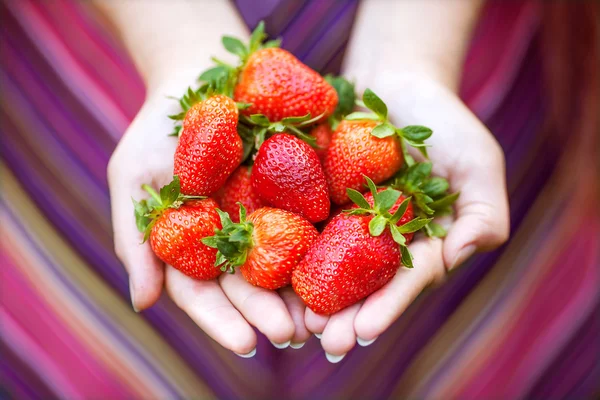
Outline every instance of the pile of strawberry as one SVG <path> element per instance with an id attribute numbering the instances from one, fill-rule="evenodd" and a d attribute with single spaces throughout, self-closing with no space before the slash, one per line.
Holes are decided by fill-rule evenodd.
<path id="1" fill-rule="evenodd" d="M 159 258 L 195 279 L 210 280 L 225 272 L 234 273 L 236 268 L 250 284 L 273 290 L 290 285 L 313 312 L 331 314 L 357 302 L 380 288 L 393 277 L 401 265 L 412 269 L 412 257 L 407 247 L 418 230 L 429 236 L 443 236 L 445 231 L 431 220 L 449 211 L 458 194 L 449 194 L 446 179 L 431 176 L 431 162 L 415 162 L 407 150 L 410 145 L 427 157 L 425 141 L 433 132 L 424 126 L 394 127 L 387 118 L 387 106 L 368 88 L 360 101 L 356 98 L 353 85 L 341 77 L 322 77 L 273 41 L 263 43 L 266 37 L 262 22 L 253 33 L 248 46 L 233 37 L 223 37 L 224 48 L 240 57 L 239 66 L 232 66 L 215 59 L 216 66 L 204 72 L 199 79 L 203 84 L 198 90 L 189 89 L 180 102 L 182 113 L 170 117 L 176 121 L 175 134 L 179 141 L 174 160 L 174 180 L 158 192 L 144 184 L 151 198 L 134 203 L 137 226 Z"/>

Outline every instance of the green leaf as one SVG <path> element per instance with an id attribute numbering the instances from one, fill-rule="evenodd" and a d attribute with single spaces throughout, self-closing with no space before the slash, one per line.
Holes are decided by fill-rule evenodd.
<path id="1" fill-rule="evenodd" d="M 266 41 L 262 46 L 262 48 L 279 48 L 281 45 L 282 40 L 281 38 L 277 38 L 277 39 Z"/>
<path id="2" fill-rule="evenodd" d="M 390 225 L 390 230 L 393 238 L 395 242 L 402 246 L 405 246 L 406 242 L 406 238 L 399 232 L 398 228 L 395 224 L 391 224 L 393 225 Z"/>
<path id="3" fill-rule="evenodd" d="M 440 196 L 446 193 L 449 188 L 449 184 L 447 180 L 441 177 L 433 177 L 423 184 L 422 189 L 424 193 L 431 197 L 435 197 Z"/>
<path id="4" fill-rule="evenodd" d="M 239 110 L 245 110 L 252 106 L 252 103 L 236 102 L 236 105 Z"/>
<path id="5" fill-rule="evenodd" d="M 186 111 L 183 111 L 177 114 L 169 115 L 168 114 L 168 118 L 174 120 L 178 121 L 184 119 L 186 114 Z"/>
<path id="6" fill-rule="evenodd" d="M 370 221 L 369 226 L 369 231 L 372 236 L 377 237 L 381 235 L 385 229 L 386 225 L 387 225 L 387 221 L 385 217 L 381 215 L 377 215 Z"/>
<path id="7" fill-rule="evenodd" d="M 168 136 L 173 137 L 179 137 L 180 132 L 182 128 L 182 126 L 180 125 L 175 125 L 174 128 L 173 132 L 168 135 Z"/>
<path id="8" fill-rule="evenodd" d="M 401 129 L 403 137 L 410 140 L 417 141 L 422 141 L 428 138 L 432 135 L 433 131 L 429 128 L 423 126 L 417 125 L 410 125 L 412 126 L 407 126 Z"/>
<path id="9" fill-rule="evenodd" d="M 283 118 L 280 122 L 285 125 L 292 124 L 296 124 L 301 123 L 307 121 L 311 119 L 311 114 L 309 113 L 303 116 L 293 117 L 289 117 Z"/>
<path id="10" fill-rule="evenodd" d="M 343 119 L 350 120 L 380 120 L 380 118 L 377 114 L 364 112 L 354 112 L 349 114 Z"/>
<path id="11" fill-rule="evenodd" d="M 396 225 L 400 220 L 405 213 L 411 200 L 411 197 L 406 197 L 402 202 L 398 208 L 394 213 L 391 218 L 390 221 L 391 224 Z"/>
<path id="12" fill-rule="evenodd" d="M 446 236 L 447 232 L 442 226 L 432 221 L 427 225 L 425 226 L 427 235 L 431 237 L 437 237 L 442 238 Z"/>
<path id="13" fill-rule="evenodd" d="M 353 189 L 347 187 L 346 191 L 348 195 L 348 196 L 352 201 L 353 202 L 361 208 L 366 209 L 370 209 L 371 207 L 367 201 L 361 193 Z"/>
<path id="14" fill-rule="evenodd" d="M 163 186 L 160 190 L 160 197 L 161 201 L 164 206 L 169 206 L 179 198 L 180 192 L 180 180 L 176 174 L 168 185 Z"/>
<path id="15" fill-rule="evenodd" d="M 254 146 L 257 150 L 261 147 L 265 140 L 267 132 L 267 128 L 257 128 L 259 129 L 255 129 L 255 139 Z"/>
<path id="16" fill-rule="evenodd" d="M 224 76 L 228 74 L 228 69 L 221 65 L 209 69 L 205 71 L 199 76 L 198 80 L 201 81 L 208 82 L 215 81 Z"/>
<path id="17" fill-rule="evenodd" d="M 411 166 L 415 164 L 415 160 L 414 159 L 409 153 L 407 148 L 407 144 L 405 139 L 402 139 L 401 142 L 402 150 L 404 158 L 406 165 L 410 167 Z"/>
<path id="18" fill-rule="evenodd" d="M 222 41 L 223 45 L 227 51 L 235 55 L 237 55 L 242 59 L 247 56 L 248 50 L 241 40 L 237 38 L 229 36 L 223 36 Z"/>
<path id="19" fill-rule="evenodd" d="M 375 184 L 368 176 L 364 175 L 368 187 L 375 200 L 377 197 L 377 188 Z"/>
<path id="20" fill-rule="evenodd" d="M 239 207 L 239 219 L 240 223 L 244 223 L 246 221 L 247 211 L 245 207 L 242 202 L 237 202 L 237 203 Z"/>
<path id="21" fill-rule="evenodd" d="M 390 123 L 386 122 L 378 125 L 374 127 L 371 133 L 372 135 L 378 138 L 383 138 L 391 136 L 395 134 L 395 129 Z"/>
<path id="22" fill-rule="evenodd" d="M 413 257 L 409 250 L 407 246 L 402 246 L 400 247 L 401 255 L 401 261 L 404 266 L 408 268 L 412 268 L 414 267 L 413 262 Z"/>
<path id="23" fill-rule="evenodd" d="M 222 230 L 225 230 L 229 228 L 233 225 L 233 223 L 230 218 L 228 213 L 223 211 L 219 209 L 215 209 L 219 215 L 222 227 Z"/>
<path id="24" fill-rule="evenodd" d="M 213 248 L 217 248 L 217 240 L 215 236 L 211 236 L 201 239 L 201 241 L 202 243 L 209 247 Z"/>
<path id="25" fill-rule="evenodd" d="M 280 133 L 284 132 L 286 130 L 286 126 L 282 123 L 280 122 L 271 123 L 268 129 L 275 132 Z"/>
<path id="26" fill-rule="evenodd" d="M 249 47 L 249 54 L 250 54 L 258 50 L 261 44 L 266 38 L 264 21 L 260 21 L 257 26 L 252 33 L 250 38 Z"/>
<path id="27" fill-rule="evenodd" d="M 139 202 L 132 198 L 134 206 L 134 212 L 136 223 L 137 228 L 139 232 L 143 233 L 146 229 L 150 222 L 150 219 L 146 215 L 149 211 L 146 200 L 143 200 Z"/>
<path id="28" fill-rule="evenodd" d="M 354 108 L 356 97 L 355 88 L 353 84 L 341 76 L 326 75 L 325 80 L 332 85 L 336 91 L 338 96 L 338 104 L 334 112 L 334 116 L 341 119 L 348 114 L 350 114 Z"/>
<path id="29" fill-rule="evenodd" d="M 235 256 L 237 252 L 237 246 L 234 244 L 228 241 L 218 241 L 217 243 L 217 247 L 220 252 L 227 258 L 229 258 Z"/>
<path id="30" fill-rule="evenodd" d="M 239 228 L 230 233 L 228 240 L 231 242 L 247 242 L 249 238 L 249 233 L 247 230 Z"/>
<path id="31" fill-rule="evenodd" d="M 457 200 L 460 194 L 461 193 L 457 192 L 446 196 L 439 199 L 428 204 L 429 207 L 434 210 L 440 210 L 450 206 Z"/>
<path id="32" fill-rule="evenodd" d="M 401 195 L 400 191 L 393 189 L 387 189 L 383 191 L 378 193 L 377 194 L 377 199 L 375 203 L 376 209 L 380 212 L 384 212 L 389 210 L 396 202 Z"/>
<path id="33" fill-rule="evenodd" d="M 152 206 L 155 207 L 162 206 L 162 200 L 158 193 L 150 186 L 146 184 L 142 184 L 142 189 L 149 193 L 151 196 L 153 201 Z M 149 200 L 147 204 L 151 204 Z"/>
<path id="34" fill-rule="evenodd" d="M 383 121 L 387 120 L 387 114 L 388 112 L 387 107 L 383 101 L 370 89 L 367 88 L 363 94 L 362 99 L 367 108 L 368 108 L 379 116 Z"/>
<path id="35" fill-rule="evenodd" d="M 220 266 L 223 264 L 227 262 L 227 260 L 224 255 L 220 252 L 218 252 L 217 255 L 215 263 L 215 266 Z M 222 265 L 224 266 L 220 269 L 225 272 L 226 271 L 229 269 L 228 266 L 224 265 Z"/>
<path id="36" fill-rule="evenodd" d="M 261 114 L 254 114 L 250 116 L 250 118 L 251 122 L 255 124 L 260 126 L 267 127 L 271 124 L 269 120 L 265 115 Z"/>
<path id="37" fill-rule="evenodd" d="M 418 217 L 403 225 L 398 228 L 401 233 L 410 233 L 415 232 L 419 230 L 432 221 L 432 218 L 425 219 L 423 218 Z"/>

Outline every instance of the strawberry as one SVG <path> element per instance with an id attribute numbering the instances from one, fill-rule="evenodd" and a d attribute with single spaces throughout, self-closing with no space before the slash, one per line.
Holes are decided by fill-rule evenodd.
<path id="1" fill-rule="evenodd" d="M 149 238 L 153 251 L 159 259 L 193 278 L 203 280 L 210 280 L 220 275 L 221 271 L 214 266 L 216 258 L 217 251 L 203 244 L 200 240 L 213 234 L 215 230 L 221 228 L 220 218 L 216 210 L 218 206 L 214 200 L 197 196 L 185 196 L 180 193 L 180 182 L 178 177 L 174 175 L 174 181 L 160 189 L 160 195 L 147 185 L 142 186 L 151 194 L 151 199 L 134 202 L 136 221 L 139 230 L 144 233 L 144 242 Z"/>
<path id="2" fill-rule="evenodd" d="M 287 134 L 277 134 L 265 141 L 260 148 L 256 156 L 251 176 L 253 189 L 264 203 L 279 208 L 299 214 L 314 223 L 326 219 L 329 213 L 330 205 L 325 177 L 316 152 L 307 144 L 294 136 Z"/>
<path id="3" fill-rule="evenodd" d="M 239 203 L 244 205 L 248 213 L 251 213 L 263 206 L 262 202 L 258 196 L 253 190 L 251 182 L 251 167 L 243 165 L 231 174 L 221 189 L 215 193 L 215 198 L 219 204 L 221 209 L 229 214 L 233 222 L 239 222 Z"/>
<path id="4" fill-rule="evenodd" d="M 222 186 L 228 177 L 238 166 L 242 162 L 243 152 L 242 141 L 237 132 L 238 116 L 238 109 L 234 101 L 223 95 L 217 94 L 210 97 L 193 105 L 185 112 L 178 145 L 174 159 L 174 174 L 179 176 L 181 180 L 181 192 L 190 195 L 210 195 Z"/>
<path id="5" fill-rule="evenodd" d="M 399 191 L 392 189 L 377 192 L 375 185 L 369 178 L 365 178 L 371 191 L 371 203 L 356 190 L 348 189 L 348 195 L 358 206 L 333 218 L 310 248 L 293 273 L 292 284 L 295 291 L 311 309 L 317 313 L 328 315 L 334 313 L 359 301 L 385 285 L 394 276 L 401 264 L 412 269 L 412 257 L 406 246 L 412 238 L 409 234 L 422 228 L 430 219 L 413 218 L 410 198 L 402 198 Z"/>
<path id="6" fill-rule="evenodd" d="M 279 41 L 271 41 L 263 43 L 267 36 L 264 30 L 264 23 L 260 22 L 252 34 L 247 46 L 240 39 L 228 36 L 221 38 L 226 50 L 240 57 L 239 66 L 233 66 L 216 59 L 217 66 L 204 72 L 199 78 L 204 81 L 214 81 L 224 77 L 228 88 L 233 88 L 233 98 L 238 102 L 249 106 L 241 112 L 247 116 L 262 114 L 272 121 L 279 121 L 288 117 L 299 117 L 309 114 L 315 117 L 326 118 L 333 113 L 337 105 L 338 99 L 336 91 L 325 79 L 286 50 L 279 48 Z"/>
<path id="7" fill-rule="evenodd" d="M 218 210 L 223 228 L 214 232 L 214 236 L 202 239 L 204 244 L 219 250 L 215 265 L 220 265 L 222 271 L 233 273 L 235 268 L 239 267 L 242 274 L 247 281 L 254 285 L 273 290 L 286 286 L 290 284 L 292 271 L 296 266 L 318 235 L 317 231 L 310 222 L 298 215 L 284 210 L 266 207 L 261 208 L 255 211 L 246 218 L 246 209 L 240 204 L 239 223 L 233 223 L 228 214 L 222 211 Z"/>
<path id="8" fill-rule="evenodd" d="M 239 102 L 252 103 L 250 107 L 242 112 L 247 115 L 256 114 L 263 114 L 272 121 L 278 121 L 286 117 L 302 116 L 308 114 L 315 116 L 321 115 L 325 118 L 332 114 L 337 105 L 338 99 L 335 89 L 325 81 L 323 77 L 300 61 L 293 55 L 287 51 L 279 48 L 267 48 L 256 51 L 249 56 L 241 72 L 234 93 L 234 99 Z"/>
<path id="9" fill-rule="evenodd" d="M 424 140 L 432 135 L 431 129 L 419 126 L 409 126 L 399 130 L 387 121 L 387 105 L 368 88 L 363 95 L 363 103 L 374 113 L 357 112 L 347 115 L 334 132 L 325 158 L 324 169 L 328 183 L 332 201 L 337 204 L 343 204 L 349 201 L 346 189 L 364 190 L 365 176 L 369 177 L 377 184 L 391 178 L 402 166 L 404 160 L 409 165 L 414 164 L 414 159 L 407 153 L 407 144 L 416 147 L 426 155 Z"/>
<path id="10" fill-rule="evenodd" d="M 323 164 L 331 138 L 332 132 L 329 123 L 323 123 L 314 127 L 310 132 L 310 136 L 314 137 L 316 146 L 315 150 L 320 160 Z"/>

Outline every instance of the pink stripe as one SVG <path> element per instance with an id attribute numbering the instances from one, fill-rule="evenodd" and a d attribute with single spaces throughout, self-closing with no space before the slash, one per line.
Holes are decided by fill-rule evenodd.
<path id="1" fill-rule="evenodd" d="M 70 111 L 58 108 L 62 103 L 56 99 L 52 100 L 52 95 L 46 93 L 51 88 L 42 88 L 30 73 L 28 66 L 24 61 L 18 59 L 14 49 L 6 44 L 3 39 L 0 39 L 4 50 L 4 67 L 8 74 L 20 86 L 23 93 L 27 94 L 28 106 L 25 110 L 29 115 L 31 108 L 41 115 L 43 122 L 47 123 L 58 137 L 64 147 L 69 149 L 69 153 L 75 156 L 98 181 L 102 182 L 105 178 L 105 169 L 96 167 L 106 163 L 106 155 L 94 145 L 87 135 L 82 135 L 72 120 L 68 120 L 64 115 Z M 38 135 L 35 135 L 37 141 Z"/>
<path id="2" fill-rule="evenodd" d="M 81 65 L 83 70 L 99 84 L 115 102 L 116 106 L 132 120 L 144 99 L 144 86 L 132 65 L 125 63 L 129 60 L 123 52 L 119 52 L 115 47 L 99 46 L 102 36 L 97 30 L 93 32 L 89 23 L 85 24 L 72 2 L 60 1 L 55 1 L 50 4 L 46 2 L 36 2 L 34 7 L 38 8 L 41 16 L 47 20 L 48 25 L 63 42 L 68 49 L 78 60 L 85 60 Z M 71 23 L 65 24 L 65 19 Z M 78 7 L 84 6 L 78 3 Z"/>
<path id="3" fill-rule="evenodd" d="M 35 8 L 31 5 L 30 0 L 24 0 L 17 2 L 5 2 L 7 6 L 13 13 L 31 39 L 38 47 L 40 54 L 44 56 L 55 69 L 72 92 L 91 113 L 96 116 L 98 122 L 104 126 L 107 132 L 117 140 L 129 125 L 129 118 L 116 106 L 114 101 L 103 91 L 99 84 L 86 74 L 81 65 L 72 55 L 61 40 L 54 33 L 49 25 Z"/>
<path id="4" fill-rule="evenodd" d="M 565 243 L 564 251 L 533 285 L 529 299 L 520 306 L 521 313 L 513 318 L 514 323 L 510 332 L 504 332 L 497 344 L 502 346 L 486 357 L 489 364 L 465 382 L 458 398 L 482 398 L 499 397 L 514 398 L 528 388 L 536 377 L 532 374 L 544 370 L 543 366 L 552 361 L 553 355 L 548 349 L 561 349 L 561 343 L 568 339 L 573 329 L 577 329 L 577 325 L 565 321 L 577 321 L 590 311 L 588 305 L 597 294 L 595 286 L 599 276 L 592 260 L 598 257 L 590 240 L 583 240 L 577 237 L 570 243 Z M 587 234 L 591 239 L 598 230 L 592 225 L 587 232 L 581 228 L 583 238 Z M 578 265 L 577 270 L 568 270 L 564 265 Z M 527 289 L 515 287 L 515 292 Z M 555 230 L 562 229 L 556 225 Z"/>
<path id="5" fill-rule="evenodd" d="M 504 99 L 507 91 L 512 87 L 512 83 L 520 70 L 522 63 L 514 60 L 522 60 L 533 35 L 537 30 L 539 23 L 539 3 L 532 1 L 511 3 L 497 2 L 491 2 L 489 7 L 495 7 L 495 12 L 489 14 L 490 21 L 480 22 L 486 26 L 492 23 L 496 24 L 495 29 L 490 29 L 484 37 L 480 37 L 475 45 L 471 48 L 464 65 L 464 77 L 485 70 L 488 76 L 480 87 L 474 88 L 467 88 L 463 85 L 461 89 L 461 94 L 465 102 L 477 113 L 478 117 L 485 120 L 490 117 Z M 485 66 L 481 64 L 483 60 L 489 60 Z M 502 32 L 502 36 L 494 35 Z M 508 31 L 509 37 L 504 36 Z"/>
<path id="6" fill-rule="evenodd" d="M 74 328 L 58 318 L 52 309 L 47 307 L 34 289 L 30 287 L 19 274 L 15 266 L 7 261 L 3 269 L 3 296 L 10 299 L 5 306 L 7 318 L 13 323 L 10 327 L 22 326 L 18 331 L 11 331 L 9 343 L 16 343 L 22 335 L 23 339 L 29 331 L 38 342 L 34 344 L 33 339 L 21 340 L 19 348 L 20 354 L 27 353 L 27 360 L 30 365 L 35 366 L 43 365 L 39 372 L 49 383 L 57 386 L 57 391 L 67 390 L 63 397 L 68 398 L 131 398 L 131 394 L 104 366 L 69 330 Z"/>
<path id="7" fill-rule="evenodd" d="M 18 325 L 4 310 L 0 310 L 0 320 L 2 323 L 2 334 L 6 341 L 10 344 L 11 348 L 31 369 L 35 371 L 38 375 L 59 397 L 73 399 L 83 398 L 74 385 L 71 385 L 71 381 L 61 370 L 52 358 L 48 357 L 42 348 L 32 340 L 28 333 L 21 329 Z"/>

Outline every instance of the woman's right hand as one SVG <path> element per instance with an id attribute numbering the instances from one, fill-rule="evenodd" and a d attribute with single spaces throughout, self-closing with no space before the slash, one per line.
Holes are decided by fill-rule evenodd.
<path id="1" fill-rule="evenodd" d="M 252 326 L 254 326 L 271 340 L 276 347 L 282 347 L 291 341 L 293 346 L 307 341 L 311 335 L 304 326 L 305 306 L 290 287 L 275 292 L 256 287 L 246 282 L 240 274 L 222 274 L 218 279 L 210 281 L 200 281 L 190 278 L 169 265 L 165 265 L 153 254 L 149 242 L 140 245 L 142 238 L 136 227 L 133 211 L 132 198 L 139 200 L 148 196 L 140 187 L 144 182 L 158 189 L 172 180 L 174 155 L 178 138 L 168 137 L 174 125 L 167 115 L 177 113 L 178 102 L 166 97 L 182 95 L 188 84 L 194 81 L 195 72 L 178 74 L 178 81 L 173 80 L 159 85 L 149 91 L 145 102 L 111 157 L 108 168 L 108 178 L 111 198 L 115 251 L 129 274 L 132 307 L 137 311 L 150 307 L 159 299 L 163 285 L 174 302 L 190 316 L 201 329 L 223 346 L 239 355 L 252 356 L 256 347 L 257 338 Z"/>

